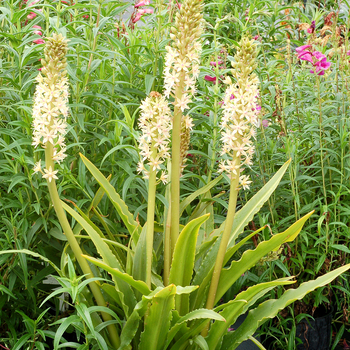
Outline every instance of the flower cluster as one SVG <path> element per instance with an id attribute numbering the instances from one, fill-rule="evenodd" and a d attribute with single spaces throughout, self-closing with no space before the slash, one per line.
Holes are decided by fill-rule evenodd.
<path id="1" fill-rule="evenodd" d="M 138 168 L 138 172 L 142 172 L 145 174 L 145 178 L 148 178 L 150 170 L 157 171 L 161 169 L 161 165 L 166 159 L 170 157 L 168 144 L 169 145 L 171 125 L 171 116 L 170 109 L 167 102 L 162 95 L 157 92 L 151 92 L 149 97 L 144 100 L 141 105 L 141 115 L 139 119 L 139 126 L 142 134 L 139 140 L 139 146 L 142 159 L 139 163 Z M 167 179 L 167 175 L 162 170 L 159 180 L 166 184 Z M 149 170 L 145 166 L 145 161 L 149 165 Z"/>
<path id="2" fill-rule="evenodd" d="M 232 74 L 236 81 L 233 83 L 231 78 L 227 77 L 224 82 L 228 85 L 225 92 L 224 102 L 223 106 L 224 112 L 220 123 L 222 148 L 221 155 L 223 158 L 220 163 L 220 172 L 226 172 L 230 178 L 233 175 L 239 175 L 243 170 L 243 165 L 252 165 L 252 157 L 254 153 L 254 148 L 251 138 L 256 136 L 256 131 L 255 127 L 258 123 L 258 116 L 259 110 L 257 100 L 259 94 L 258 87 L 259 82 L 257 76 L 252 72 L 256 67 L 256 58 L 257 54 L 256 49 L 257 43 L 247 38 L 242 38 L 239 49 L 235 57 L 235 62 L 232 63 L 233 67 Z M 241 175 L 239 179 L 240 185 L 245 189 L 249 188 L 249 177 L 245 175 Z"/>
<path id="3" fill-rule="evenodd" d="M 297 54 L 298 52 L 298 57 L 300 60 L 304 60 L 309 62 L 314 66 L 315 70 L 310 70 L 311 73 L 315 73 L 319 75 L 324 75 L 326 70 L 330 68 L 331 64 L 331 63 L 327 61 L 327 57 L 325 55 L 318 51 L 313 51 L 311 45 L 304 45 L 297 48 L 296 49 Z"/>
<path id="4" fill-rule="evenodd" d="M 172 40 L 171 46 L 166 46 L 167 53 L 165 58 L 164 81 L 165 90 L 163 94 L 167 97 L 171 96 L 174 97 L 174 113 L 182 113 L 189 108 L 189 104 L 196 91 L 196 80 L 199 75 L 199 64 L 202 47 L 200 37 L 203 30 L 202 0 L 187 0 L 179 7 L 179 11 L 176 13 L 175 24 L 171 29 L 170 36 Z M 189 115 L 181 116 L 181 162 L 184 164 L 189 142 L 189 133 L 193 126 L 192 119 Z"/>
<path id="5" fill-rule="evenodd" d="M 33 145 L 36 147 L 40 145 L 45 148 L 49 145 L 52 145 L 53 151 L 53 161 L 61 162 L 66 157 L 65 150 L 64 135 L 65 137 L 67 127 L 66 120 L 68 116 L 68 109 L 67 105 L 69 96 L 65 54 L 66 55 L 68 48 L 67 42 L 60 33 L 60 35 L 54 34 L 52 38 L 47 38 L 45 49 L 45 59 L 40 60 L 43 67 L 36 79 L 38 83 L 35 93 L 35 97 L 33 109 Z M 48 178 L 49 181 L 56 176 L 57 171 L 54 172 L 51 168 L 42 170 L 40 160 L 35 166 L 34 171 L 42 173 L 44 178 Z"/>
<path id="6" fill-rule="evenodd" d="M 135 10 L 131 17 L 131 23 L 133 23 L 133 24 L 137 22 L 141 19 L 143 15 L 147 14 L 151 14 L 153 13 L 153 9 L 143 9 L 140 7 L 145 6 L 146 6 L 150 4 L 150 0 L 141 0 L 141 1 L 134 5 Z"/>

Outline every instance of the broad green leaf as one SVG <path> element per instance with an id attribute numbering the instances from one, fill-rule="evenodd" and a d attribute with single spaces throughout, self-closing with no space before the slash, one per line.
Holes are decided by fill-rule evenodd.
<path id="1" fill-rule="evenodd" d="M 193 272 L 197 238 L 200 226 L 208 219 L 209 215 L 205 215 L 201 217 L 193 220 L 186 225 L 181 232 L 176 243 L 170 271 L 169 282 L 183 287 L 190 285 Z M 189 309 L 189 299 L 188 295 L 176 296 L 176 308 L 181 316 L 187 313 Z"/>
<path id="2" fill-rule="evenodd" d="M 211 319 L 221 321 L 225 321 L 225 318 L 224 318 L 216 312 L 212 310 L 204 309 L 197 309 L 185 315 L 177 320 L 177 321 L 170 330 L 167 335 L 167 339 L 165 348 L 165 350 L 175 336 L 179 331 L 184 323 L 198 319 L 204 319 L 209 320 Z"/>
<path id="3" fill-rule="evenodd" d="M 281 285 L 292 284 L 296 282 L 290 281 L 291 277 L 286 278 L 282 278 L 271 282 L 261 283 L 257 285 L 250 287 L 245 291 L 238 294 L 235 299 L 225 304 L 221 305 L 214 310 L 218 313 L 221 309 L 220 315 L 226 319 L 226 323 L 218 322 L 214 322 L 210 328 L 208 335 L 206 338 L 207 342 L 211 349 L 215 349 L 219 343 L 222 337 L 226 334 L 227 330 L 231 325 L 235 323 L 238 317 L 242 314 L 246 312 L 250 305 L 252 305 L 260 298 L 276 286 Z"/>
<path id="4" fill-rule="evenodd" d="M 1 293 L 5 293 L 12 297 L 12 298 L 17 299 L 13 293 L 6 287 L 2 285 L 0 285 L 0 291 Z"/>
<path id="5" fill-rule="evenodd" d="M 99 234 L 89 223 L 87 217 L 84 218 L 62 201 L 61 202 L 63 207 L 84 229 L 91 238 L 95 245 L 98 252 L 101 256 L 105 264 L 117 268 L 121 271 L 123 271 L 122 267 L 117 259 L 111 251 L 109 247 L 102 239 Z M 114 276 L 112 276 L 114 282 L 117 290 L 118 290 L 121 303 L 121 308 L 122 306 L 127 318 L 130 314 L 130 310 L 132 310 L 136 304 L 136 300 L 133 292 L 131 288 L 127 283 L 122 280 L 118 279 Z"/>
<path id="6" fill-rule="evenodd" d="M 135 254 L 133 262 L 133 268 L 132 273 L 133 277 L 135 280 L 146 281 L 146 273 L 147 275 L 146 266 L 147 266 L 146 261 L 147 257 L 146 246 L 146 241 L 147 223 L 145 223 L 144 227 L 143 227 L 139 238 L 136 245 Z"/>
<path id="7" fill-rule="evenodd" d="M 121 198 L 114 188 L 109 182 L 95 166 L 84 156 L 81 153 L 80 155 L 84 163 L 87 168 L 91 173 L 96 180 L 104 190 L 107 195 L 118 212 L 118 213 L 123 221 L 129 232 L 132 236 L 135 230 L 141 231 L 139 225 L 134 219 L 132 215 L 129 211 L 125 203 Z"/>
<path id="8" fill-rule="evenodd" d="M 190 195 L 185 198 L 180 204 L 180 216 L 181 216 L 183 212 L 190 203 L 199 196 L 206 193 L 220 181 L 222 180 L 223 176 L 221 175 L 215 179 L 211 181 L 206 185 L 200 188 L 196 191 L 194 192 Z"/>
<path id="9" fill-rule="evenodd" d="M 145 319 L 145 324 L 144 331 L 142 334 L 139 349 L 142 350 L 163 350 L 167 335 L 169 331 L 172 314 L 171 311 L 175 305 L 175 300 L 176 286 L 172 284 L 159 291 L 153 298 Z"/>
<path id="10" fill-rule="evenodd" d="M 289 289 L 278 299 L 274 299 L 266 301 L 261 304 L 255 309 L 250 311 L 241 326 L 236 330 L 225 336 L 221 350 L 235 350 L 239 344 L 250 336 L 252 336 L 258 327 L 269 319 L 275 317 L 278 312 L 295 301 L 302 299 L 305 295 L 318 288 L 327 285 L 337 277 L 350 268 L 350 264 L 347 264 L 324 275 L 314 280 L 302 283 L 297 289 Z"/>
<path id="11" fill-rule="evenodd" d="M 125 281 L 144 295 L 148 295 L 151 291 L 149 289 L 147 285 L 144 281 L 138 281 L 136 280 L 131 276 L 125 273 L 121 272 L 121 271 L 106 264 L 100 260 L 97 259 L 89 256 L 83 255 L 85 258 L 94 264 L 100 267 L 111 274 L 112 275 Z"/>
<path id="12" fill-rule="evenodd" d="M 233 224 L 230 239 L 228 244 L 228 248 L 232 247 L 235 243 L 235 241 L 238 236 L 243 230 L 246 225 L 252 220 L 254 216 L 268 199 L 277 187 L 289 165 L 291 160 L 288 160 L 276 173 L 257 194 L 256 194 L 245 204 L 243 208 L 236 213 Z M 226 221 L 224 221 L 217 230 L 214 231 L 214 234 L 219 235 L 223 230 Z"/>
<path id="13" fill-rule="evenodd" d="M 229 243 L 225 257 L 225 262 L 228 262 L 235 250 L 234 248 L 235 240 L 239 234 L 243 231 L 244 227 L 252 220 L 255 214 L 259 211 L 262 206 L 269 198 L 278 185 L 289 165 L 290 159 L 282 166 L 268 183 L 255 195 L 250 199 L 242 209 L 237 212 L 234 219 L 233 226 Z M 225 224 L 225 220 L 218 229 L 216 229 L 210 237 L 215 236 L 219 237 L 216 241 L 212 241 L 212 247 L 204 258 L 199 268 L 193 281 L 193 284 L 200 285 L 198 291 L 190 296 L 192 307 L 197 308 L 202 307 L 205 303 L 206 291 L 211 280 L 211 277 L 221 239 L 220 238 Z"/>
<path id="14" fill-rule="evenodd" d="M 252 250 L 248 250 L 244 252 L 240 260 L 232 262 L 230 267 L 226 269 L 222 269 L 218 286 L 216 295 L 215 304 L 219 300 L 238 278 L 246 271 L 252 267 L 263 257 L 277 248 L 290 239 L 290 237 L 295 237 L 301 230 L 306 221 L 313 213 L 313 211 L 300 219 L 291 226 L 285 231 L 279 234 L 274 235 L 271 239 L 260 243 L 256 249 Z"/>
<path id="15" fill-rule="evenodd" d="M 26 249 L 22 249 L 20 250 L 12 250 L 0 251 L 0 255 L 5 254 L 22 253 L 33 256 L 34 257 L 39 258 L 44 261 L 50 264 L 61 277 L 61 270 L 53 263 L 50 260 L 43 256 L 37 253 L 30 251 Z"/>

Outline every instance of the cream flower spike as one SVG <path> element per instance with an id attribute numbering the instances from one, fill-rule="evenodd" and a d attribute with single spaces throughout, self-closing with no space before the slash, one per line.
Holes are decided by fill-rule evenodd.
<path id="1" fill-rule="evenodd" d="M 259 93 L 258 88 L 258 79 L 253 71 L 256 67 L 256 58 L 257 54 L 255 41 L 247 38 L 243 38 L 240 43 L 240 48 L 236 54 L 233 66 L 232 74 L 236 81 L 234 84 L 229 76 L 224 80 L 227 85 L 225 95 L 223 108 L 224 110 L 220 126 L 221 127 L 222 159 L 219 166 L 219 172 L 226 172 L 229 177 L 243 171 L 243 165 L 251 165 L 254 152 L 254 147 L 251 139 L 256 134 L 255 127 L 258 122 L 257 98 Z M 249 189 L 250 182 L 249 177 L 245 175 L 241 175 L 239 179 L 239 184 L 244 189 Z"/>
<path id="2" fill-rule="evenodd" d="M 68 48 L 67 41 L 61 34 L 57 35 L 53 33 L 53 37 L 47 39 L 45 49 L 45 58 L 41 60 L 43 68 L 35 80 L 38 82 L 34 96 L 33 115 L 33 140 L 32 144 L 36 147 L 40 145 L 45 149 L 49 142 L 53 148 L 53 161 L 61 162 L 66 157 L 64 139 L 67 127 L 66 120 L 68 116 L 68 101 L 69 91 L 66 66 L 66 56 Z M 34 171 L 43 173 L 43 178 L 47 178 L 51 182 L 52 179 L 57 179 L 56 172 L 50 165 L 50 169 L 44 169 L 44 174 L 41 170 L 40 160 L 36 165 Z"/>

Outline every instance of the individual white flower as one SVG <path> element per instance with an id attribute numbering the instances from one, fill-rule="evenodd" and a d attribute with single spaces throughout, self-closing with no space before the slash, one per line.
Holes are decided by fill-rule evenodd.
<path id="1" fill-rule="evenodd" d="M 34 169 L 33 167 L 34 173 L 41 172 L 42 174 L 41 162 L 41 158 L 39 161 L 34 164 Z"/>
<path id="2" fill-rule="evenodd" d="M 51 166 L 50 165 L 49 169 L 44 169 L 45 174 L 41 177 L 48 179 L 48 180 L 50 183 L 52 179 L 58 179 L 58 177 L 56 175 L 58 171 L 57 170 L 53 170 Z"/>

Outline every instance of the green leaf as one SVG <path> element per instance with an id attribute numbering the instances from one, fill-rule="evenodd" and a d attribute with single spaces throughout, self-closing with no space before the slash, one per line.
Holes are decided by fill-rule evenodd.
<path id="1" fill-rule="evenodd" d="M 314 280 L 302 283 L 297 289 L 289 289 L 278 299 L 274 299 L 266 301 L 261 304 L 255 309 L 250 311 L 247 317 L 238 329 L 225 336 L 221 350 L 235 350 L 239 344 L 250 336 L 252 336 L 258 327 L 269 319 L 275 317 L 278 312 L 296 300 L 302 299 L 305 295 L 318 288 L 328 284 L 341 274 L 350 268 L 350 263 L 326 274 Z"/>
<path id="2" fill-rule="evenodd" d="M 134 259 L 133 264 L 133 270 L 132 274 L 134 279 L 137 280 L 146 281 L 146 277 L 147 273 L 146 268 L 147 253 L 146 248 L 146 241 L 147 223 L 145 223 L 144 227 L 143 227 L 139 238 L 136 246 Z"/>
<path id="3" fill-rule="evenodd" d="M 143 334 L 142 332 L 139 350 L 146 350 L 151 349 L 154 350 L 163 350 L 167 335 L 169 331 L 172 314 L 171 312 L 175 305 L 175 301 L 176 285 L 171 284 L 158 292 L 153 298 L 145 320 L 145 326 Z"/>
<path id="4" fill-rule="evenodd" d="M 0 251 L 0 255 L 5 254 L 22 253 L 33 256 L 34 257 L 39 258 L 44 261 L 50 264 L 61 277 L 61 272 L 59 268 L 47 258 L 37 253 L 30 251 L 26 249 L 22 249 L 20 250 L 14 250 Z"/>
<path id="5" fill-rule="evenodd" d="M 121 272 L 121 271 L 106 264 L 100 260 L 97 259 L 86 255 L 82 256 L 94 264 L 100 267 L 111 274 L 112 275 L 123 280 L 136 289 L 144 295 L 148 295 L 151 291 L 149 289 L 147 285 L 144 281 L 138 281 L 136 280 L 131 276 L 125 273 Z"/>
<path id="6" fill-rule="evenodd" d="M 235 299 L 225 304 L 221 305 L 214 310 L 218 313 L 221 309 L 220 315 L 226 319 L 226 323 L 218 322 L 214 322 L 209 331 L 208 335 L 206 339 L 211 349 L 216 349 L 216 348 L 223 336 L 227 333 L 227 329 L 233 324 L 234 324 L 239 316 L 240 315 L 246 312 L 250 305 L 252 305 L 260 298 L 276 286 L 281 285 L 292 284 L 296 282 L 290 281 L 291 277 L 287 278 L 282 278 L 271 282 L 261 283 L 257 285 L 250 287 L 245 291 L 238 294 Z"/>
<path id="7" fill-rule="evenodd" d="M 227 262 L 235 251 L 234 246 L 236 237 L 242 232 L 244 228 L 253 218 L 255 214 L 259 211 L 262 206 L 269 198 L 278 185 L 289 165 L 290 160 L 284 164 L 267 184 L 255 195 L 249 200 L 243 208 L 236 213 L 234 220 L 229 244 L 226 252 L 224 261 Z M 205 302 L 207 288 L 210 283 L 217 254 L 220 244 L 221 239 L 220 238 L 225 224 L 225 220 L 218 229 L 216 229 L 210 237 L 212 241 L 212 246 L 204 258 L 203 261 L 194 278 L 193 283 L 200 285 L 198 291 L 190 297 L 191 301 L 191 305 L 195 308 L 201 307 Z M 214 235 L 219 237 L 216 241 L 212 240 Z"/>
<path id="8" fill-rule="evenodd" d="M 340 244 L 332 244 L 334 245 L 330 245 L 330 248 L 337 250 L 340 250 L 346 253 L 350 254 L 350 249 L 344 245 Z"/>
<path id="9" fill-rule="evenodd" d="M 185 323 L 198 319 L 211 319 L 220 321 L 225 322 L 225 318 L 224 318 L 216 312 L 212 310 L 204 309 L 198 309 L 189 313 L 177 320 L 177 321 L 170 330 L 167 335 L 167 339 L 165 349 L 166 349 L 175 336 L 179 331 L 183 325 Z"/>
<path id="10" fill-rule="evenodd" d="M 291 160 L 288 160 L 276 173 L 268 183 L 255 195 L 246 203 L 242 209 L 237 212 L 234 219 L 233 226 L 228 246 L 228 248 L 232 247 L 235 243 L 235 240 L 238 236 L 243 230 L 246 225 L 252 220 L 254 216 L 260 209 L 263 205 L 269 198 L 276 188 L 281 180 L 290 163 Z M 223 230 L 225 224 L 225 220 L 218 229 L 214 231 L 214 234 L 220 234 Z"/>
<path id="11" fill-rule="evenodd" d="M 103 241 L 98 232 L 93 228 L 89 222 L 90 220 L 83 214 L 85 218 L 72 209 L 72 208 L 62 201 L 61 202 L 63 207 L 84 229 L 91 238 L 95 245 L 98 252 L 101 256 L 103 260 L 106 265 L 117 267 L 120 271 L 124 270 L 115 256 L 111 251 L 108 245 Z M 136 304 L 136 299 L 130 285 L 123 281 L 118 279 L 114 276 L 112 276 L 113 280 L 118 291 L 121 302 L 121 306 L 123 309 L 127 318 L 129 315 L 129 310 L 133 310 L 133 309 Z"/>
<path id="12" fill-rule="evenodd" d="M 248 250 L 244 252 L 240 260 L 232 262 L 230 267 L 226 269 L 222 269 L 218 286 L 216 295 L 215 304 L 219 300 L 238 278 L 246 271 L 255 265 L 261 258 L 274 250 L 290 239 L 290 237 L 297 237 L 307 219 L 314 213 L 310 212 L 296 222 L 285 231 L 279 234 L 274 235 L 270 240 L 261 242 L 255 250 Z"/>
<path id="13" fill-rule="evenodd" d="M 13 293 L 6 287 L 2 285 L 0 285 L 0 291 L 1 293 L 5 293 L 12 297 L 12 298 L 17 299 Z"/>
<path id="14" fill-rule="evenodd" d="M 223 177 L 221 174 L 220 176 L 213 180 L 209 182 L 209 183 L 202 187 L 197 190 L 190 195 L 185 198 L 180 204 L 180 216 L 181 216 L 183 212 L 190 203 L 199 196 L 206 193 L 220 181 L 221 181 Z"/>
<path id="15" fill-rule="evenodd" d="M 114 188 L 102 174 L 84 155 L 80 154 L 81 157 L 85 165 L 90 172 L 96 180 L 105 191 L 105 192 L 118 212 L 118 213 L 123 221 L 129 232 L 132 235 L 136 229 L 137 230 L 140 231 L 140 226 L 134 219 L 132 215 L 129 211 L 125 203 L 121 198 Z"/>
<path id="16" fill-rule="evenodd" d="M 208 219 L 209 215 L 207 214 L 199 218 L 193 220 L 186 225 L 181 232 L 176 243 L 170 271 L 169 282 L 180 286 L 186 286 L 190 285 L 193 272 L 194 262 L 198 232 L 201 225 Z M 189 299 L 188 295 L 176 296 L 176 308 L 181 316 L 187 313 L 189 308 Z"/>

